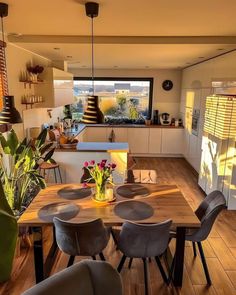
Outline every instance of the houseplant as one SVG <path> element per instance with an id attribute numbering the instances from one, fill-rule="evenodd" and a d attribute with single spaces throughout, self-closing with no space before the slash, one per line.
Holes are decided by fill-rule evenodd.
<path id="1" fill-rule="evenodd" d="M 0 132 L 1 155 L 0 158 L 0 175 L 1 179 L 0 190 L 0 282 L 6 281 L 10 277 L 15 250 L 18 233 L 17 223 L 17 219 L 35 195 L 36 190 L 45 187 L 45 182 L 42 176 L 39 174 L 38 169 L 40 162 L 46 161 L 50 160 L 53 154 L 52 143 L 45 143 L 46 139 L 47 131 L 45 128 L 40 134 L 33 144 L 25 139 L 21 142 L 19 140 L 14 130 L 12 130 L 6 135 L 6 139 Z M 25 228 L 24 233 L 28 230 Z"/>
<path id="2" fill-rule="evenodd" d="M 116 166 L 117 165 L 113 163 L 109 164 L 106 164 L 107 160 L 102 160 L 101 162 L 97 163 L 93 160 L 92 161 L 84 163 L 84 167 L 89 173 L 91 177 L 85 181 L 89 182 L 94 179 L 95 185 L 94 201 L 103 202 L 109 201 L 109 197 L 107 196 L 106 195 L 106 186 L 107 182 L 112 184 L 112 179 L 111 181 L 112 176 L 112 172 L 113 172 Z"/>
<path id="3" fill-rule="evenodd" d="M 32 145 L 32 142 L 27 142 L 26 137 L 21 143 L 19 140 L 14 130 L 12 130 L 8 133 L 6 138 L 0 133 L 0 142 L 2 150 L 0 161 L 0 174 L 3 187 L 6 198 L 10 207 L 16 215 L 20 215 L 24 209 L 24 206 L 29 203 L 29 190 L 32 190 L 32 185 L 41 188 L 45 188 L 45 182 L 43 177 L 39 174 L 38 169 L 40 162 L 47 161 L 53 156 L 54 149 L 51 149 L 52 143 L 45 144 L 47 134 L 47 130 L 45 128 Z"/>

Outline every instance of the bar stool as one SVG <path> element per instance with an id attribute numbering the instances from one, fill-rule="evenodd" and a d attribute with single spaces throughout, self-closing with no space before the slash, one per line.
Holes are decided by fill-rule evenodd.
<path id="1" fill-rule="evenodd" d="M 60 183 L 62 183 L 62 179 L 61 174 L 60 167 L 58 163 L 54 163 L 44 162 L 41 164 L 40 163 L 39 170 L 40 175 L 41 173 L 41 169 L 43 172 L 43 176 L 45 179 L 46 175 L 46 171 L 48 171 L 48 176 L 49 178 L 49 173 L 52 169 L 54 173 L 55 183 L 58 183 L 57 178 L 57 172 L 58 170 L 58 174 L 60 179 Z"/>

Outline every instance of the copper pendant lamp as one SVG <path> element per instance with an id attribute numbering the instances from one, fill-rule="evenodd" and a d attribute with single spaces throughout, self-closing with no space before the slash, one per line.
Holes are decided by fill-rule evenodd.
<path id="1" fill-rule="evenodd" d="M 104 116 L 99 107 L 99 101 L 98 96 L 94 95 L 94 38 L 93 21 L 94 17 L 97 17 L 98 15 L 99 8 L 99 4 L 94 2 L 87 2 L 86 4 L 85 2 L 86 15 L 91 18 L 91 68 L 92 88 L 93 93 L 89 96 L 88 97 L 87 103 L 88 103 L 87 107 L 83 115 L 81 122 L 83 123 L 90 124 L 103 123 L 104 121 Z"/>
<path id="2" fill-rule="evenodd" d="M 3 18 L 8 16 L 8 4 L 4 3 L 0 3 L 0 12 L 2 31 L 2 40 L 4 48 L 3 51 L 3 56 L 5 64 L 6 72 L 6 73 L 5 77 L 3 73 L 1 73 L 2 79 L 2 81 L 5 81 L 5 86 L 3 90 L 3 95 L 4 93 L 3 100 L 3 108 L 1 112 L 0 113 L 0 124 L 11 124 L 22 123 L 22 119 L 19 112 L 18 111 L 15 107 L 14 100 L 14 96 L 8 95 L 7 74 L 6 58 L 5 53 L 5 46 L 6 46 L 4 37 L 4 33 Z"/>

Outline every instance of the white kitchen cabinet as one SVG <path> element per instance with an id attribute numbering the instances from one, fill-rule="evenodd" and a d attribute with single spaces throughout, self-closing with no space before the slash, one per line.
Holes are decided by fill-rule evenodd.
<path id="1" fill-rule="evenodd" d="M 184 143 L 184 129 L 180 129 L 162 128 L 161 130 L 162 134 L 161 139 L 162 137 L 161 152 L 161 153 L 166 154 L 170 154 L 174 155 L 178 154 L 182 155 L 183 153 Z"/>
<path id="2" fill-rule="evenodd" d="M 152 154 L 160 154 L 161 152 L 161 145 L 162 135 L 161 128 L 150 128 L 149 133 L 149 148 L 148 152 Z"/>
<path id="3" fill-rule="evenodd" d="M 128 140 L 130 151 L 133 154 L 147 154 L 149 149 L 149 128 L 142 128 L 136 127 L 138 128 L 127 128 L 128 132 Z"/>
<path id="4" fill-rule="evenodd" d="M 74 98 L 73 89 L 73 74 L 51 67 L 47 67 L 44 71 L 40 76 L 44 81 L 43 83 L 38 86 L 35 90 L 35 94 L 43 97 L 44 102 L 39 104 L 39 107 L 43 107 L 52 108 L 66 105 L 71 104 L 75 102 Z"/>
<path id="5" fill-rule="evenodd" d="M 94 127 L 90 126 L 92 127 L 86 127 L 84 137 L 84 141 L 87 142 L 108 142 L 107 135 L 107 128 L 105 127 Z"/>
<path id="6" fill-rule="evenodd" d="M 127 128 L 121 128 L 117 127 L 111 128 L 113 127 L 108 127 L 107 130 L 107 141 L 109 141 L 109 138 L 111 134 L 111 133 L 113 129 L 114 135 L 114 141 L 117 142 L 128 142 L 128 133 Z"/>

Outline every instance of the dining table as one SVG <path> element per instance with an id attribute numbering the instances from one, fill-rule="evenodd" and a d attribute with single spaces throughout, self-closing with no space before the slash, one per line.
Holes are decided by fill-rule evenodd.
<path id="1" fill-rule="evenodd" d="M 55 229 L 53 225 L 53 217 L 57 216 L 62 219 L 75 223 L 89 221 L 94 219 L 101 218 L 106 226 L 121 226 L 127 220 L 134 222 L 145 224 L 155 224 L 170 219 L 172 220 L 172 230 L 176 230 L 176 237 L 174 267 L 172 277 L 173 286 L 181 287 L 183 278 L 185 240 L 186 228 L 199 228 L 201 224 L 180 189 L 174 184 L 127 184 L 115 185 L 113 188 L 113 196 L 109 202 L 98 202 L 93 199 L 94 193 L 94 184 L 90 184 L 90 186 L 85 188 L 80 184 L 59 184 L 50 186 L 40 191 L 18 220 L 18 225 L 24 227 L 29 227 L 33 237 L 34 260 L 35 278 L 37 283 L 48 277 L 57 256 L 58 250 L 55 237 Z M 43 227 L 50 225 L 53 233 L 53 242 L 45 258 L 44 251 L 45 237 L 43 237 Z"/>

